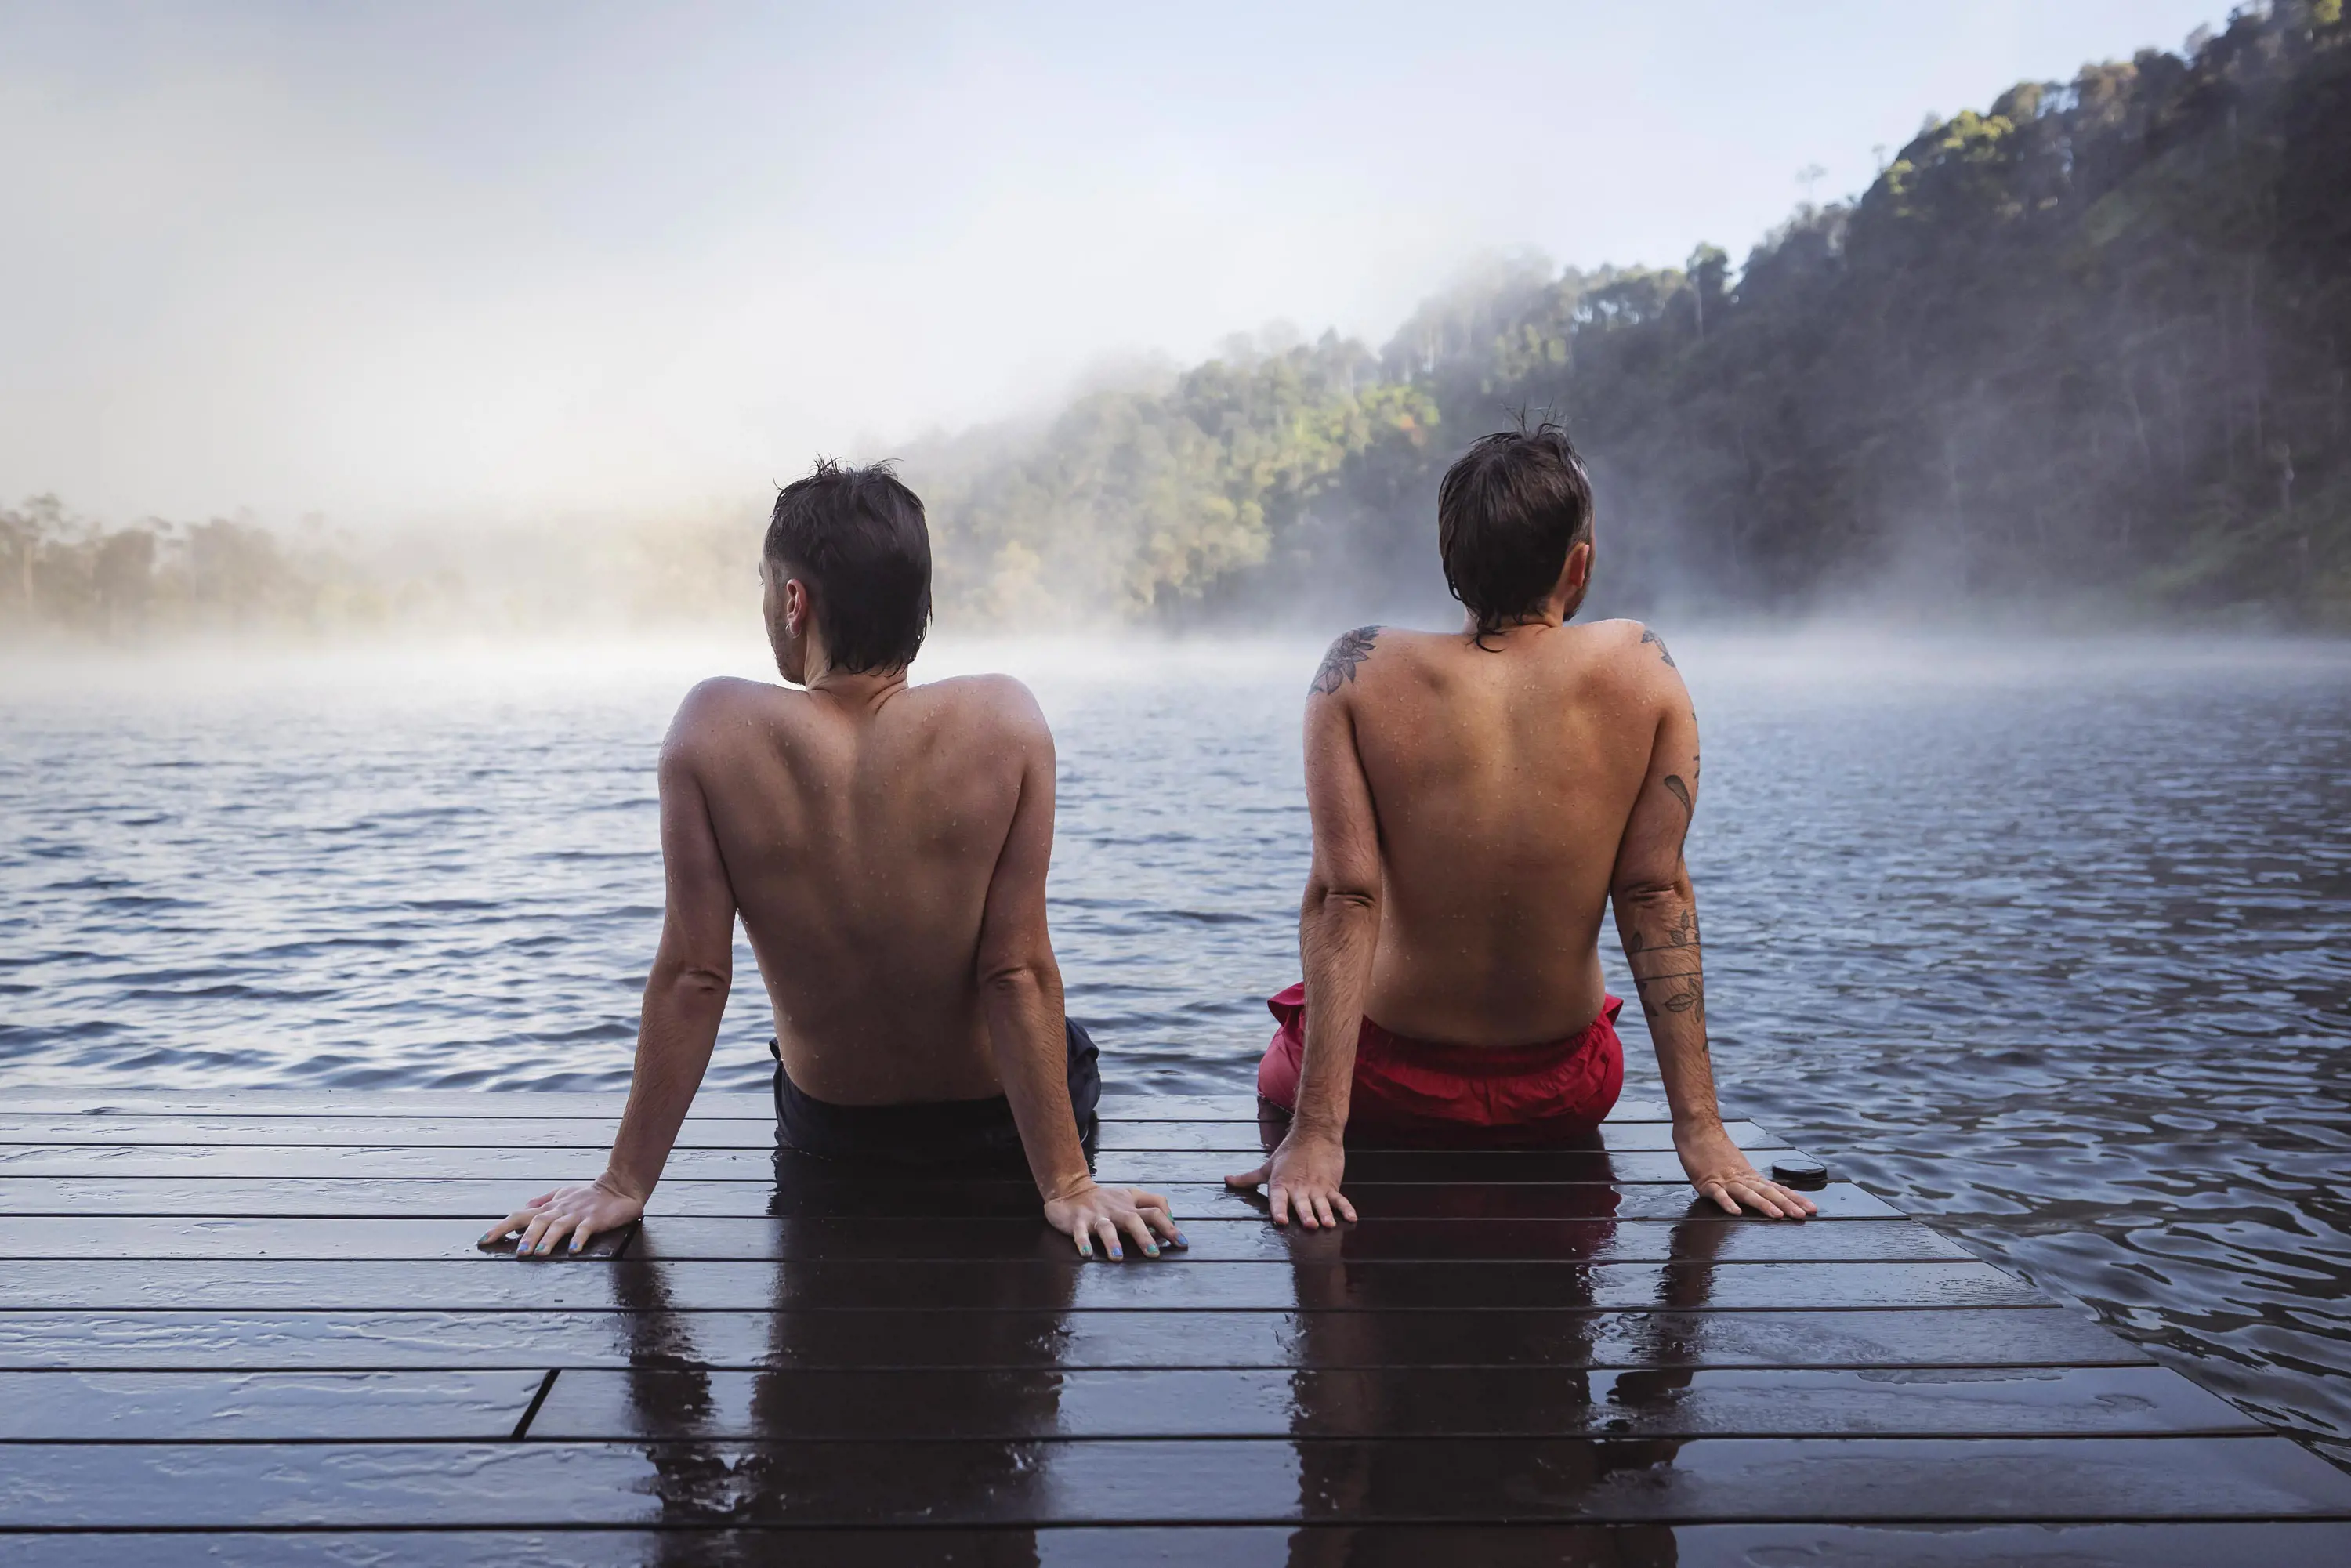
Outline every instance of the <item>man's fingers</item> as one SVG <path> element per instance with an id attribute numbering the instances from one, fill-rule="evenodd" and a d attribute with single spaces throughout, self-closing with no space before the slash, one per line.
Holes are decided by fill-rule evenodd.
<path id="1" fill-rule="evenodd" d="M 1107 1218 L 1099 1218 L 1092 1221 L 1092 1226 L 1101 1241 L 1106 1256 L 1114 1260 L 1123 1260 L 1123 1254 L 1115 1225 Z"/>
<path id="2" fill-rule="evenodd" d="M 517 1211 L 497 1221 L 485 1238 L 482 1246 L 493 1245 L 527 1226 L 530 1218 L 525 1211 Z"/>
<path id="3" fill-rule="evenodd" d="M 1092 1257 L 1091 1232 L 1085 1225 L 1081 1223 L 1072 1227 L 1070 1234 L 1079 1256 L 1083 1260 L 1091 1260 Z"/>
<path id="4" fill-rule="evenodd" d="M 1271 1163 L 1270 1159 L 1250 1172 L 1228 1176 L 1224 1178 L 1227 1186 L 1236 1188 L 1255 1188 L 1267 1182 L 1271 1173 Z"/>
<path id="5" fill-rule="evenodd" d="M 1774 1218 L 1800 1219 L 1818 1214 L 1817 1205 L 1799 1194 L 1751 1174 L 1745 1176 L 1698 1178 L 1692 1184 L 1700 1194 L 1731 1214 L 1743 1214 L 1749 1209 Z"/>
<path id="6" fill-rule="evenodd" d="M 1332 1196 L 1332 1203 L 1344 1219 L 1351 1223 L 1356 1221 L 1357 1215 L 1351 1202 L 1344 1197 L 1343 1193 L 1334 1192 Z"/>
<path id="7" fill-rule="evenodd" d="M 1179 1247 L 1188 1245 L 1173 1218 L 1171 1207 L 1165 1196 L 1140 1189 L 1129 1189 L 1131 1199 L 1143 1220 L 1156 1235 Z"/>
<path id="8" fill-rule="evenodd" d="M 1270 1188 L 1271 1218 L 1277 1226 L 1287 1225 L 1290 1216 L 1288 1188 L 1276 1182 Z"/>
<path id="9" fill-rule="evenodd" d="M 570 1251 L 579 1252 L 597 1228 L 591 1218 L 584 1217 L 571 1232 L 569 1248 Z"/>
<path id="10" fill-rule="evenodd" d="M 1135 1208 L 1120 1217 L 1120 1227 L 1132 1238 L 1146 1257 L 1156 1258 L 1159 1253 L 1157 1239 L 1144 1218 L 1144 1212 Z"/>
<path id="11" fill-rule="evenodd" d="M 1315 1214 L 1321 1224 L 1325 1227 L 1334 1227 L 1336 1222 L 1332 1216 L 1329 1195 L 1319 1191 L 1314 1195 L 1313 1203 Z"/>

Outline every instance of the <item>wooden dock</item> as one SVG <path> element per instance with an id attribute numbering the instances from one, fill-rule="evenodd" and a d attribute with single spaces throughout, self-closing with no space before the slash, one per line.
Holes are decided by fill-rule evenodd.
<path id="1" fill-rule="evenodd" d="M 1278 1232 L 1218 1177 L 1252 1163 L 1262 1135 L 1249 1099 L 1107 1100 L 1100 1175 L 1168 1191 L 1192 1243 L 1187 1255 L 1080 1265 L 1040 1223 L 1026 1183 L 857 1179 L 774 1148 L 765 1096 L 704 1094 L 644 1227 L 576 1260 L 524 1263 L 475 1248 L 489 1219 L 549 1185 L 596 1174 L 618 1097 L 476 1093 L 81 1095 L 18 1091 L 0 1105 L 0 1562 L 26 1568 L 68 1563 L 1945 1563 L 2338 1564 L 2351 1561 L 2351 1476 L 1850 1184 L 1832 1184 L 1810 1225 L 1720 1218 L 1691 1204 L 1655 1106 L 1624 1105 L 1595 1149 L 1536 1153 L 1355 1152 L 1348 1176 L 1363 1220 L 1339 1233 Z M 1738 1125 L 1761 1164 L 1775 1142 Z"/>

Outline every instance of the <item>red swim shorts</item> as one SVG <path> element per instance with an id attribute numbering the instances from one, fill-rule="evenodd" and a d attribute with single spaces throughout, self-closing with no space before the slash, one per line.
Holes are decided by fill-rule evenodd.
<path id="1" fill-rule="evenodd" d="M 1540 1045 L 1498 1049 L 1428 1043 L 1396 1036 L 1365 1017 L 1359 1030 L 1349 1122 L 1351 1129 L 1441 1132 L 1492 1131 L 1477 1142 L 1536 1142 L 1588 1132 L 1613 1109 L 1623 1086 L 1625 1053 L 1614 1023 L 1625 1004 L 1609 995 L 1599 1016 L 1580 1034 Z M 1280 1024 L 1260 1062 L 1257 1088 L 1261 1098 L 1285 1110 L 1294 1110 L 1304 1043 L 1305 997 L 1301 981 L 1270 999 L 1268 1007 Z"/>

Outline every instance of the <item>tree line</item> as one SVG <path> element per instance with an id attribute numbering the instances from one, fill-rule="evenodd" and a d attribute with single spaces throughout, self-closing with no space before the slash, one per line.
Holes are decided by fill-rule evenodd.
<path id="1" fill-rule="evenodd" d="M 2273 622 L 2351 627 L 2351 37 L 2339 0 L 2273 0 L 2167 51 L 2085 68 L 2071 82 L 2018 84 L 1987 108 L 1929 122 L 1853 200 L 1800 207 L 1739 264 L 1704 245 L 1677 267 L 1554 268 L 1529 260 L 1496 262 L 1421 306 L 1384 348 L 1341 337 L 1259 336 L 1179 373 L 1078 395 L 1050 420 L 926 440 L 904 451 L 902 469 L 930 506 L 944 623 L 1023 627 L 1109 621 L 1186 624 L 1297 613 L 1318 620 L 1442 602 L 1433 532 L 1436 479 L 1467 442 L 1522 414 L 1561 418 L 1591 461 L 1601 507 L 1604 580 L 1619 606 L 1802 610 L 1896 595 L 1904 602 L 2016 601 L 2053 612 L 2089 601 L 2147 616 L 2253 613 Z M 401 578 L 319 538 L 282 537 L 238 520 L 107 529 L 43 498 L 0 513 L 0 625 L 370 625 L 429 615 L 528 621 L 532 589 L 484 592 L 465 560 Z M 758 523 L 750 505 L 569 537 L 509 579 L 622 606 L 637 620 L 698 619 L 746 599 Z"/>
<path id="2" fill-rule="evenodd" d="M 605 633 L 617 626 L 648 628 L 710 623 L 758 600 L 753 568 L 761 534 L 753 505 L 680 508 L 649 518 L 561 517 L 527 526 L 467 529 L 425 528 L 364 538 L 309 517 L 293 530 L 272 529 L 246 517 L 183 523 L 152 517 L 118 528 L 72 513 L 53 495 L 0 509 L 0 637 L 50 633 L 122 643 L 183 633 L 277 641 L 419 631 L 481 635 Z"/>
<path id="3" fill-rule="evenodd" d="M 384 583 L 329 541 L 315 524 L 290 540 L 248 519 L 216 518 L 187 525 L 153 518 L 118 528 L 72 514 L 55 496 L 41 496 L 0 511 L 0 628 L 63 630 L 115 639 L 156 630 L 248 631 L 378 625 L 414 613 L 442 583 Z"/>
<path id="4" fill-rule="evenodd" d="M 2053 609 L 2091 599 L 2147 615 L 2252 609 L 2273 620 L 2351 625 L 2351 39 L 2339 0 L 2277 0 L 2169 52 L 2085 68 L 2070 83 L 2019 84 L 1981 110 L 1928 123 L 1855 200 L 1799 209 L 1734 271 L 1724 251 L 1701 245 L 1680 268 L 1564 269 L 1501 263 L 1424 305 L 1383 350 L 1333 338 L 1228 354 L 1155 389 L 1081 398 L 1045 432 L 976 462 L 968 443 L 910 455 L 908 473 L 932 499 L 954 591 L 992 613 L 1032 613 L 1046 596 L 1176 621 L 1302 602 L 1360 611 L 1435 597 L 1435 481 L 1465 443 L 1525 412 L 1562 418 L 1593 466 L 1606 573 L 1620 601 L 1799 610 L 1891 592 L 1913 600 L 2019 599 Z"/>

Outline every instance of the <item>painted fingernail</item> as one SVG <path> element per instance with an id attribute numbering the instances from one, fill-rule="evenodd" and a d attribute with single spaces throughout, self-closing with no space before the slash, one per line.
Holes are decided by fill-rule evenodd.
<path id="1" fill-rule="evenodd" d="M 1109 1249 L 1108 1255 L 1114 1260 L 1123 1260 L 1123 1251 L 1114 1246 Z"/>
<path id="2" fill-rule="evenodd" d="M 1175 1244 L 1179 1247 L 1188 1247 L 1188 1239 L 1179 1230 L 1174 1238 Z"/>
<path id="3" fill-rule="evenodd" d="M 1146 1256 L 1156 1259 L 1159 1255 L 1159 1248 L 1155 1244 L 1147 1244 L 1144 1249 Z"/>

